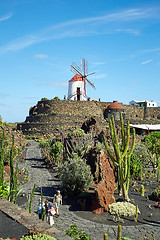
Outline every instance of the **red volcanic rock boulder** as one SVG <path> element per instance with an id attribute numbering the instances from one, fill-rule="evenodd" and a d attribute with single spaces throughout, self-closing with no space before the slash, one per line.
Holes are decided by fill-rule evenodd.
<path id="1" fill-rule="evenodd" d="M 93 151 L 94 161 L 96 156 L 97 160 L 93 162 L 95 162 L 95 166 L 97 166 L 93 168 L 94 163 L 93 165 L 92 163 L 92 173 L 94 168 L 94 170 L 96 170 L 94 174 L 95 180 L 97 181 L 97 185 L 95 189 L 95 196 L 93 199 L 92 205 L 91 208 L 93 212 L 99 214 L 105 210 L 106 211 L 108 211 L 109 210 L 108 205 L 114 202 L 115 202 L 114 194 L 115 184 L 114 168 L 112 163 L 106 151 L 102 150 L 101 151 L 100 153 L 95 155 L 95 154 Z"/>

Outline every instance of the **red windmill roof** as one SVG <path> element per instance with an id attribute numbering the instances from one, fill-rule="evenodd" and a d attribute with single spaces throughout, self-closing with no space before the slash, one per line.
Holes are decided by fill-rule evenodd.
<path id="1" fill-rule="evenodd" d="M 82 78 L 82 76 L 78 74 L 77 74 L 70 80 L 69 81 L 69 82 L 76 81 L 84 81 Z"/>
<path id="2" fill-rule="evenodd" d="M 124 108 L 122 104 L 120 103 L 117 102 L 119 101 L 112 101 L 114 102 L 107 106 L 109 107 L 106 108 L 113 109 L 118 109 L 116 108 L 123 109 Z"/>

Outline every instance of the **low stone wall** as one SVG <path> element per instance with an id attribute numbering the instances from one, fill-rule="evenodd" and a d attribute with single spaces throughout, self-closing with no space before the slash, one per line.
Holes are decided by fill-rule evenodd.
<path id="1" fill-rule="evenodd" d="M 27 116 L 25 122 L 17 125 L 18 129 L 23 130 L 24 134 L 29 135 L 36 135 L 36 133 L 39 135 L 46 133 L 51 133 L 60 131 L 63 132 L 68 133 L 78 128 L 81 128 L 83 123 L 88 119 L 92 117 L 97 119 L 95 120 L 99 123 L 103 125 L 105 116 L 105 111 L 108 106 L 112 102 L 84 101 L 80 101 L 58 100 L 46 100 L 44 101 L 39 101 L 36 106 L 30 108 L 29 112 L 29 116 Z M 129 120 L 132 124 L 160 124 L 159 116 L 160 119 L 160 107 L 153 108 L 149 108 L 130 105 L 123 105 L 124 107 L 123 111 L 125 115 L 125 120 Z"/>
<path id="2" fill-rule="evenodd" d="M 133 120 L 133 119 L 137 120 L 141 120 L 144 119 L 144 107 L 135 106 L 131 105 L 124 105 L 125 119 Z"/>
<path id="3" fill-rule="evenodd" d="M 39 101 L 36 106 L 32 107 L 29 112 L 29 116 L 43 114 L 50 114 L 61 115 L 59 114 L 74 116 L 89 116 L 89 114 L 93 114 L 92 115 L 100 118 L 103 119 L 103 112 L 100 106 L 94 102 L 84 101 L 78 101 L 58 100 L 47 100 L 45 101 Z"/>

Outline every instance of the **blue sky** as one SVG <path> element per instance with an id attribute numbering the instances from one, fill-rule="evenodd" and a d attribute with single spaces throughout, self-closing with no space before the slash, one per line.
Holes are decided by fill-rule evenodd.
<path id="1" fill-rule="evenodd" d="M 74 62 L 80 66 L 82 57 L 88 61 L 88 72 L 96 72 L 89 79 L 94 83 L 96 90 L 87 84 L 87 95 L 93 99 L 97 99 L 101 98 L 101 101 L 110 101 L 117 100 L 126 104 L 131 100 L 154 100 L 160 103 L 160 96 L 159 92 L 160 82 L 160 2 L 153 0 L 83 0 L 79 1 L 71 0 L 0 0 L 0 33 L 1 31 L 0 43 L 0 111 L 3 121 L 12 122 L 19 122 L 24 121 L 29 112 L 29 108 L 34 105 L 43 97 L 51 99 L 57 96 L 62 100 L 68 92 L 68 81 L 74 76 L 70 69 L 70 65 Z"/>

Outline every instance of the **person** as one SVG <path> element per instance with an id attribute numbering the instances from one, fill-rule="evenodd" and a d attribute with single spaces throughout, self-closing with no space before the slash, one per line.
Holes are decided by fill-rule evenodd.
<path id="1" fill-rule="evenodd" d="M 37 212 L 39 216 L 39 219 L 42 219 L 42 205 L 44 207 L 44 201 L 43 204 L 41 204 L 41 198 L 39 198 L 39 204 L 38 202 Z"/>
<path id="2" fill-rule="evenodd" d="M 59 216 L 59 207 L 61 203 L 62 205 L 62 196 L 60 192 L 60 191 L 59 189 L 55 195 L 54 194 L 53 200 L 53 204 L 55 204 L 55 207 L 56 215 Z"/>
<path id="3" fill-rule="evenodd" d="M 50 210 L 52 206 L 51 205 L 48 201 L 47 199 L 45 202 L 46 219 L 46 222 L 49 223 L 50 223 L 50 219 L 51 213 L 50 215 Z"/>

